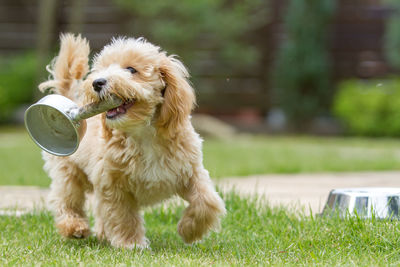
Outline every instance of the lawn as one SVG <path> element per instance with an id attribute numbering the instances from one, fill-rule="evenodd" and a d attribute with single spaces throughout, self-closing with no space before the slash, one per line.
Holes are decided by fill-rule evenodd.
<path id="1" fill-rule="evenodd" d="M 371 171 L 390 170 L 400 170 L 400 141 L 393 139 L 373 139 L 344 137 L 340 138 L 326 137 L 308 137 L 302 136 L 290 137 L 252 136 L 223 141 L 215 140 L 206 140 L 204 144 L 204 163 L 214 178 L 230 176 L 244 176 L 254 174 L 281 173 L 333 172 Z"/>
<path id="2" fill-rule="evenodd" d="M 151 250 L 133 251 L 112 248 L 106 243 L 100 243 L 93 237 L 83 240 L 65 240 L 56 233 L 51 215 L 47 212 L 37 212 L 19 217 L 13 216 L 0 216 L 0 266 L 30 265 L 53 266 L 61 265 L 66 266 L 113 266 L 118 265 L 165 266 L 235 265 L 239 266 L 270 265 L 301 265 L 305 266 L 316 265 L 329 266 L 334 265 L 377 266 L 400 265 L 400 225 L 399 221 L 377 220 L 364 220 L 353 218 L 344 220 L 337 217 L 306 216 L 284 208 L 271 208 L 260 201 L 244 199 L 232 193 L 224 196 L 227 205 L 228 213 L 223 221 L 221 231 L 210 235 L 201 243 L 188 246 L 183 243 L 176 232 L 176 225 L 182 213 L 183 205 L 157 207 L 145 213 L 147 236 L 151 243 Z"/>
<path id="3" fill-rule="evenodd" d="M 334 138 L 306 137 L 291 137 L 244 136 L 229 140 L 204 140 L 204 163 L 213 178 L 218 178 L 230 176 L 244 176 L 253 174 L 282 173 L 327 172 L 359 171 L 394 170 L 400 170 L 400 141 L 393 139 Z M 0 128 L 0 185 L 28 185 L 49 186 L 50 180 L 42 170 L 42 161 L 39 148 L 32 142 L 24 129 L 20 128 Z"/>
<path id="4" fill-rule="evenodd" d="M 94 236 L 84 240 L 65 240 L 56 233 L 52 215 L 46 211 L 38 211 L 20 216 L 0 216 L 0 266 L 29 265 L 86 265 L 90 266 L 139 265 L 175 265 L 179 266 L 220 265 L 370 265 L 384 266 L 400 264 L 400 222 L 374 219 L 362 220 L 355 217 L 342 219 L 336 216 L 322 217 L 315 215 L 307 216 L 300 212 L 284 207 L 271 207 L 262 200 L 242 198 L 233 193 L 224 196 L 228 212 L 222 223 L 222 230 L 218 233 L 212 233 L 203 242 L 190 246 L 184 244 L 176 232 L 176 226 L 183 209 L 183 204 L 176 204 L 160 206 L 145 211 L 147 235 L 151 243 L 151 250 L 133 251 L 112 248 L 106 243 L 99 243 Z M 205 164 L 214 178 L 267 173 L 285 173 L 343 171 L 396 170 L 400 169 L 400 141 L 384 139 L 289 137 L 243 136 L 232 140 L 205 140 L 204 151 Z M 0 184 L 11 184 L 48 186 L 50 180 L 42 170 L 40 151 L 22 128 L 2 128 L 0 134 Z"/>
<path id="5" fill-rule="evenodd" d="M 29 185 L 48 186 L 50 182 L 42 167 L 43 163 L 40 152 L 40 150 L 33 142 L 24 128 L 0 128 L 0 185 Z"/>

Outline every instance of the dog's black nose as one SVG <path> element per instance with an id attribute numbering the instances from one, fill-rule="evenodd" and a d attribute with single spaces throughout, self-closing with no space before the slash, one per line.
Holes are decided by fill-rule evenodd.
<path id="1" fill-rule="evenodd" d="M 97 92 L 100 92 L 103 88 L 105 84 L 106 86 L 107 80 L 103 78 L 99 78 L 99 79 L 94 80 L 92 84 L 93 85 L 93 89 Z"/>

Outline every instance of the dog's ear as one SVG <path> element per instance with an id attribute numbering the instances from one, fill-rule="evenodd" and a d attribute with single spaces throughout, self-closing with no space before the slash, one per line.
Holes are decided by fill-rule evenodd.
<path id="1" fill-rule="evenodd" d="M 158 122 L 161 127 L 167 130 L 169 134 L 173 134 L 180 129 L 188 118 L 195 104 L 195 96 L 194 91 L 188 80 L 189 76 L 188 72 L 184 65 L 177 59 L 173 56 L 170 56 L 165 58 L 165 59 L 160 67 L 160 71 L 163 79 L 166 84 L 163 94 L 164 100 L 160 110 L 159 120 Z"/>

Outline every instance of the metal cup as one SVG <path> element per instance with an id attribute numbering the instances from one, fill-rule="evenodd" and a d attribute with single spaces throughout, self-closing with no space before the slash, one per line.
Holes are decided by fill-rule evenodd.
<path id="1" fill-rule="evenodd" d="M 86 131 L 86 119 L 113 108 L 117 107 L 123 103 L 121 99 L 113 95 L 106 100 L 90 104 L 80 108 L 71 100 L 63 96 L 54 94 L 45 96 L 36 103 L 30 106 L 25 112 L 25 126 L 33 141 L 42 149 L 51 154 L 58 156 L 68 156 L 72 154 L 77 150 L 82 139 Z"/>

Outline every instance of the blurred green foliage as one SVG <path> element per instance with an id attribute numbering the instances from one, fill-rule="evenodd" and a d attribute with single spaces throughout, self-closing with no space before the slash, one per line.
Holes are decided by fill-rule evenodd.
<path id="1" fill-rule="evenodd" d="M 390 17 L 386 21 L 385 31 L 384 46 L 384 50 L 386 58 L 391 65 L 396 68 L 400 70 L 400 4 L 397 0 L 395 1 L 391 0 L 390 5 L 394 11 Z"/>
<path id="2" fill-rule="evenodd" d="M 370 81 L 352 80 L 344 81 L 339 85 L 337 94 L 334 100 L 333 110 L 337 117 L 343 121 L 351 134 L 370 136 L 400 136 L 400 78 L 386 80 L 374 80 Z"/>
<path id="3" fill-rule="evenodd" d="M 300 127 L 303 123 L 308 122 L 316 116 L 328 114 L 332 93 L 332 89 L 330 85 L 331 65 L 328 55 L 329 43 L 328 41 L 330 21 L 335 10 L 335 0 L 292 0 L 289 4 L 287 12 L 285 16 L 285 26 L 287 34 L 287 39 L 279 49 L 276 66 L 273 76 L 275 92 L 278 101 L 286 113 L 290 120 Z"/>
<path id="4" fill-rule="evenodd" d="M 37 61 L 34 53 L 28 52 L 27 53 L 10 57 L 0 62 L 0 123 L 10 122 L 13 112 L 22 104 L 30 103 L 32 101 L 36 78 L 36 65 Z"/>
<path id="5" fill-rule="evenodd" d="M 204 62 L 226 66 L 225 70 L 243 69 L 258 62 L 259 54 L 257 49 L 249 39 L 249 33 L 264 25 L 268 22 L 268 1 L 264 0 L 183 0 L 178 2 L 173 0 L 155 0 L 151 1 L 133 0 L 114 0 L 123 10 L 132 12 L 132 18 L 129 29 L 130 33 L 136 36 L 142 36 L 159 45 L 170 53 L 177 53 L 192 70 L 198 69 L 195 63 Z"/>

